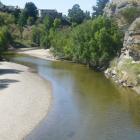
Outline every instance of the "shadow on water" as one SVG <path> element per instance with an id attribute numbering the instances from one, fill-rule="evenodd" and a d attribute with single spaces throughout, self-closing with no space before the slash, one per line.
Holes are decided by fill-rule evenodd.
<path id="1" fill-rule="evenodd" d="M 97 73 L 93 71 L 86 68 L 85 66 L 63 62 L 52 62 L 44 60 L 34 58 L 30 57 L 18 57 L 13 60 L 19 63 L 23 63 L 36 69 L 39 74 L 44 78 L 48 79 L 52 83 L 53 91 L 53 104 L 48 116 L 43 119 L 36 127 L 25 139 L 28 140 L 140 140 L 140 96 L 135 93 L 129 89 L 125 89 L 114 85 L 110 80 L 106 79 L 102 73 Z"/>

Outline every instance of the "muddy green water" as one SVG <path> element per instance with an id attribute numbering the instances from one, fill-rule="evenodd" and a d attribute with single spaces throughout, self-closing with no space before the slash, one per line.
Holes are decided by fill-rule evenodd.
<path id="1" fill-rule="evenodd" d="M 53 97 L 52 105 L 48 114 L 24 140 L 140 140 L 140 96 L 135 93 L 129 89 L 120 88 L 114 85 L 110 80 L 106 79 L 102 73 L 97 73 L 81 65 L 73 64 L 65 62 L 54 62 L 48 61 L 26 56 L 27 57 L 16 57 L 11 61 L 15 61 L 31 67 L 37 70 L 38 74 L 51 82 L 53 91 L 52 95 Z"/>

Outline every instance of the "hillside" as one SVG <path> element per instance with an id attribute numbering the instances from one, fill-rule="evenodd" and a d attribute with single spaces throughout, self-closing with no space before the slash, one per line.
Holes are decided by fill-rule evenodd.
<path id="1" fill-rule="evenodd" d="M 108 4 L 105 10 L 105 14 L 108 16 L 112 16 L 118 24 L 120 28 L 124 31 L 124 40 L 123 47 L 121 51 L 121 55 L 113 60 L 110 65 L 110 68 L 107 69 L 105 73 L 107 77 L 111 77 L 114 81 L 126 87 L 131 87 L 135 89 L 139 94 L 140 92 L 140 2 L 139 4 L 140 1 L 137 1 L 137 2 L 133 0 L 127 1 L 129 0 L 123 1 L 117 0 L 113 0 L 113 3 Z M 114 9 L 109 8 L 114 6 L 113 5 L 115 2 L 115 6 Z"/>

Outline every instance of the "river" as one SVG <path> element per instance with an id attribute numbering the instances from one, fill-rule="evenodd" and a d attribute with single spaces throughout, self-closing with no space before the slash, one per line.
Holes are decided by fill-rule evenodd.
<path id="1" fill-rule="evenodd" d="M 36 69 L 37 73 L 42 77 L 50 81 L 52 85 L 52 96 L 53 98 L 49 113 L 24 140 L 140 140 L 140 96 L 135 93 L 129 89 L 119 88 L 121 87 L 116 86 L 101 73 L 94 72 L 94 71 L 89 69 L 85 66 L 66 62 L 53 62 L 31 57 L 27 56 L 20 57 L 13 57 L 12 61 L 26 65 Z"/>

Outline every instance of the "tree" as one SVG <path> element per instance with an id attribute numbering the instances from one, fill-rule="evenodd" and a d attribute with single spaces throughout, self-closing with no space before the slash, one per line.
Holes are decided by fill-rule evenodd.
<path id="1" fill-rule="evenodd" d="M 17 23 L 20 15 L 21 11 L 20 9 L 16 8 L 14 12 L 13 13 L 14 17 L 15 15 L 15 23 Z"/>
<path id="2" fill-rule="evenodd" d="M 44 35 L 46 36 L 42 36 L 41 41 L 41 45 L 40 43 L 41 47 L 46 48 L 44 49 L 50 48 L 51 43 L 50 45 L 50 39 L 48 34 Z"/>
<path id="3" fill-rule="evenodd" d="M 91 12 L 87 11 L 83 14 L 85 15 L 85 20 L 87 20 L 91 19 L 90 13 Z"/>
<path id="4" fill-rule="evenodd" d="M 103 15 L 103 11 L 106 5 L 109 1 L 110 0 L 97 0 L 96 6 L 93 6 L 93 16 L 92 14 L 93 18 L 99 16 L 99 15 Z"/>
<path id="5" fill-rule="evenodd" d="M 83 10 L 81 10 L 80 6 L 77 4 L 76 4 L 71 8 L 73 9 L 69 9 L 68 12 L 68 16 L 70 20 L 72 23 L 81 24 L 84 20 L 85 16 Z"/>
<path id="6" fill-rule="evenodd" d="M 26 12 L 28 17 L 32 17 L 36 20 L 38 15 L 38 11 L 37 8 L 34 3 L 30 2 L 27 2 L 25 5 L 24 11 L 25 9 Z"/>
<path id="7" fill-rule="evenodd" d="M 46 31 L 49 31 L 50 28 L 53 27 L 53 19 L 51 17 L 47 16 L 46 16 L 43 21 Z"/>
<path id="8" fill-rule="evenodd" d="M 1 12 L 0 13 L 0 26 L 7 25 L 7 26 L 11 25 L 15 23 L 15 19 L 13 15 L 7 13 Z"/>
<path id="9" fill-rule="evenodd" d="M 97 70 L 103 70 L 107 68 L 111 60 L 120 53 L 121 48 L 123 45 L 122 39 L 123 37 L 117 26 L 114 22 L 114 21 L 110 19 L 103 16 L 99 16 L 99 17 L 93 20 L 89 20 L 73 28 L 68 28 L 54 32 L 54 34 L 52 34 L 51 46 L 53 46 L 55 54 L 56 54 L 61 57 L 80 63 L 86 64 L 93 68 Z"/>
<path id="10" fill-rule="evenodd" d="M 27 21 L 27 25 L 31 26 L 32 25 L 34 24 L 34 18 L 32 17 L 28 17 Z"/>
<path id="11" fill-rule="evenodd" d="M 0 56 L 1 54 L 1 53 L 7 49 L 8 44 L 12 41 L 11 34 L 9 32 L 7 27 L 5 26 L 1 27 L 0 28 Z"/>
<path id="12" fill-rule="evenodd" d="M 23 10 L 20 15 L 19 18 L 18 25 L 20 32 L 20 36 L 22 39 L 23 28 L 27 23 L 27 15 L 26 11 Z"/>
<path id="13" fill-rule="evenodd" d="M 59 27 L 61 23 L 61 20 L 57 18 L 55 19 L 53 24 L 54 28 L 55 29 Z"/>
<path id="14" fill-rule="evenodd" d="M 32 29 L 31 38 L 32 42 L 36 44 L 38 46 L 40 46 L 41 33 L 41 29 L 39 27 L 33 26 Z"/>

